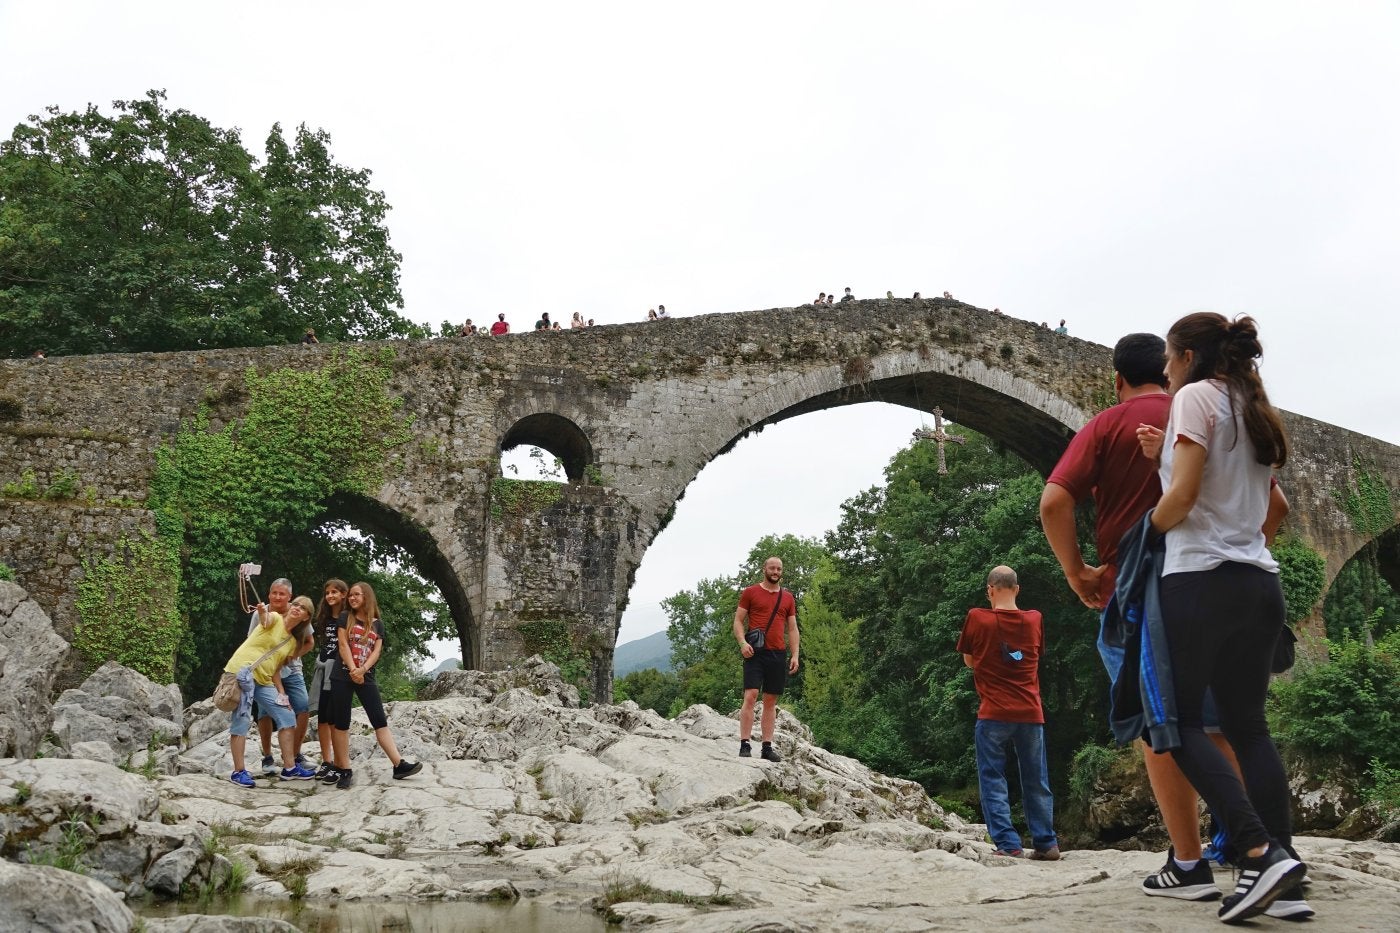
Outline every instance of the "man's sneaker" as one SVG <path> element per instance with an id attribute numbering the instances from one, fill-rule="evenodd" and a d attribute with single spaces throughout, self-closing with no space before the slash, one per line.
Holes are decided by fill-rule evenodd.
<path id="1" fill-rule="evenodd" d="M 256 782 L 247 770 L 239 770 L 232 773 L 229 779 L 231 782 L 241 786 L 250 788 L 256 786 Z"/>
<path id="2" fill-rule="evenodd" d="M 1289 856 L 1281 845 L 1271 844 L 1265 853 L 1257 858 L 1241 857 L 1239 861 L 1239 873 L 1234 893 L 1226 897 L 1217 915 L 1225 923 L 1239 923 L 1251 917 L 1264 913 L 1272 903 L 1294 887 L 1305 872 L 1305 865 Z"/>
<path id="3" fill-rule="evenodd" d="M 747 758 L 752 756 L 752 750 L 749 740 L 740 740 L 739 756 Z"/>
<path id="4" fill-rule="evenodd" d="M 335 771 L 335 769 L 330 762 L 323 762 L 320 766 L 315 775 L 316 780 L 324 780 L 327 775 Z"/>
<path id="5" fill-rule="evenodd" d="M 337 784 L 341 772 L 333 766 L 325 768 L 325 774 L 320 779 L 323 784 Z"/>
<path id="6" fill-rule="evenodd" d="M 418 773 L 422 768 L 421 762 L 410 762 L 405 759 L 401 759 L 399 763 L 393 767 L 392 777 L 397 780 L 403 779 Z"/>
<path id="7" fill-rule="evenodd" d="M 277 774 L 280 770 L 271 755 L 267 755 L 262 758 L 262 771 L 265 776 L 272 776 Z"/>
<path id="8" fill-rule="evenodd" d="M 1216 899 L 1222 895 L 1215 883 L 1209 862 L 1201 858 L 1190 871 L 1182 871 L 1174 861 L 1174 849 L 1169 849 L 1166 863 L 1160 871 L 1146 878 L 1142 884 L 1142 891 L 1149 896 L 1163 896 L 1195 901 Z"/>
<path id="9" fill-rule="evenodd" d="M 311 767 L 305 755 L 301 753 L 297 753 L 294 758 L 294 765 L 310 768 Z"/>
<path id="10" fill-rule="evenodd" d="M 777 763 L 782 761 L 781 755 L 769 744 L 764 744 L 761 751 L 760 756 L 764 760 Z"/>
<path id="11" fill-rule="evenodd" d="M 312 780 L 316 779 L 316 772 L 300 765 L 294 765 L 292 768 L 280 770 L 280 779 L 284 781 L 295 780 Z"/>
<path id="12" fill-rule="evenodd" d="M 1265 915 L 1272 918 L 1299 921 L 1305 920 L 1313 916 L 1315 912 L 1304 899 L 1300 884 L 1296 884 L 1278 897 L 1265 911 Z"/>
<path id="13" fill-rule="evenodd" d="M 1047 849 L 1043 850 L 1036 849 L 1027 856 L 1030 860 L 1047 861 L 1059 861 L 1062 857 L 1061 852 L 1058 846 L 1053 846 Z"/>
<path id="14" fill-rule="evenodd" d="M 335 784 L 338 789 L 349 789 L 353 783 L 353 769 L 347 769 L 339 772 Z"/>

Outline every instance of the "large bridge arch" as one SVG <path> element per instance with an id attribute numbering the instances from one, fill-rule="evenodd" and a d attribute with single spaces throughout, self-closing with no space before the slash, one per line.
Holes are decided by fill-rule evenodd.
<path id="1" fill-rule="evenodd" d="M 636 567 L 680 495 L 705 466 L 747 432 L 808 412 L 873 398 L 924 411 L 940 406 L 949 419 L 997 439 L 1042 471 L 1048 471 L 1074 430 L 1112 399 L 1109 349 L 950 299 L 853 301 L 831 308 L 783 308 L 568 331 L 385 343 L 370 350 L 393 349 L 391 386 L 413 423 L 414 437 L 384 484 L 356 505 L 362 527 L 381 527 L 395 539 L 432 542 L 428 554 L 474 663 L 491 669 L 513 662 L 523 648 L 519 625 L 528 618 L 566 620 L 594 657 L 597 694 L 610 690 L 609 656 Z M 31 471 L 40 490 L 71 471 L 84 496 L 66 501 L 0 495 L 0 556 L 66 632 L 71 631 L 75 590 L 85 559 L 113 552 L 123 538 L 153 526 L 144 504 L 159 444 L 204 407 L 216 425 L 238 420 L 248 400 L 238 391 L 245 370 L 319 368 L 338 348 L 322 346 L 0 361 L 0 483 L 14 483 Z M 1327 559 L 1329 582 L 1352 552 L 1376 535 L 1354 529 L 1337 498 L 1368 470 L 1395 492 L 1400 480 L 1400 447 L 1285 412 L 1294 453 L 1281 477 L 1295 508 L 1288 525 Z M 578 431 L 566 452 L 571 480 L 524 512 L 502 513 L 501 444 L 549 437 L 565 423 Z"/>

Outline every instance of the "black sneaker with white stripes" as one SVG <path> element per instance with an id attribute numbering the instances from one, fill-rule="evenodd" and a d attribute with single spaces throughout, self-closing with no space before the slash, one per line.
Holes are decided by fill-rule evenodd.
<path id="1" fill-rule="evenodd" d="M 1142 884 L 1143 892 L 1150 896 L 1159 896 L 1196 901 L 1214 900 L 1222 894 L 1215 883 L 1209 861 L 1203 858 L 1189 871 L 1184 871 L 1177 866 L 1174 857 L 1174 849 L 1169 848 L 1166 863 L 1161 870 L 1145 879 Z"/>
<path id="2" fill-rule="evenodd" d="M 1295 887 L 1306 870 L 1304 864 L 1289 856 L 1281 845 L 1273 844 L 1258 858 L 1242 857 L 1239 861 L 1239 872 L 1234 893 L 1225 898 L 1218 915 L 1223 922 L 1234 924 L 1266 912 L 1270 906 L 1286 892 Z"/>

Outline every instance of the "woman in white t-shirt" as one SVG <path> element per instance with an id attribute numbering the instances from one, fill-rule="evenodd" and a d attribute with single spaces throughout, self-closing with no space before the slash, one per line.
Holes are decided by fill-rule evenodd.
<path id="1" fill-rule="evenodd" d="M 1268 511 L 1271 471 L 1287 459 L 1287 443 L 1279 415 L 1268 401 L 1255 361 L 1262 354 L 1254 319 L 1201 312 L 1179 319 L 1168 332 L 1166 374 L 1173 397 L 1166 432 L 1144 424 L 1137 431 L 1148 456 L 1160 455 L 1160 475 L 1164 493 L 1151 518 L 1153 529 L 1164 534 L 1166 552 L 1161 581 L 1161 609 L 1169 643 L 1181 744 L 1170 753 L 1228 831 L 1230 843 L 1241 853 L 1238 885 L 1219 910 L 1220 919 L 1233 923 L 1264 912 L 1281 896 L 1302 903 L 1297 884 L 1305 869 L 1291 854 L 1290 796 L 1285 771 L 1267 727 L 1265 705 L 1275 644 L 1286 619 L 1277 564 L 1268 550 L 1262 529 Z M 1213 693 L 1224 732 L 1237 757 L 1243 782 L 1202 727 L 1202 701 L 1208 686 Z"/>

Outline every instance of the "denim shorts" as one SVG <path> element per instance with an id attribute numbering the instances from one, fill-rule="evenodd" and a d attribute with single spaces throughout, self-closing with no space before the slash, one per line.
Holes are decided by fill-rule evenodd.
<path id="1" fill-rule="evenodd" d="M 295 662 L 283 668 L 281 673 L 283 686 L 294 714 L 307 713 L 309 709 L 307 688 L 301 666 L 299 662 Z M 259 702 L 255 719 L 275 718 L 272 713 Z"/>
<path id="2" fill-rule="evenodd" d="M 275 727 L 279 730 L 295 728 L 295 714 L 291 708 L 281 706 L 276 703 L 277 693 L 275 686 L 257 684 L 254 689 L 254 699 L 257 703 L 262 714 L 273 719 Z M 230 727 L 230 735 L 247 737 L 252 721 L 250 705 L 247 712 L 240 714 L 235 710 Z M 303 685 L 303 698 L 305 693 Z"/>
<path id="3" fill-rule="evenodd" d="M 1104 639 L 1104 623 L 1107 613 L 1106 608 L 1101 614 L 1101 623 L 1097 643 L 1098 651 L 1110 678 L 1110 684 L 1115 683 L 1124 663 L 1125 649 L 1107 644 Z M 1220 733 L 1221 729 L 1218 714 L 1212 693 L 1208 688 L 1203 699 L 1202 711 L 1203 730 L 1208 733 Z"/>

